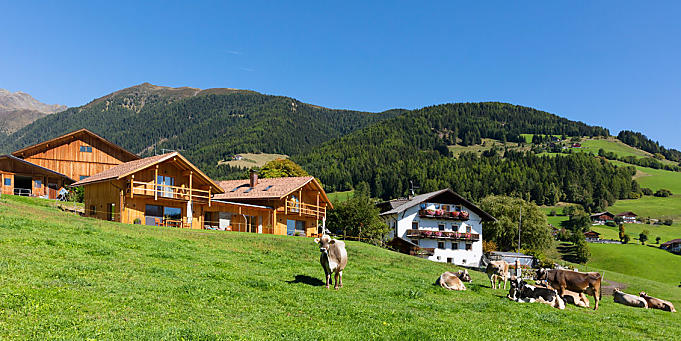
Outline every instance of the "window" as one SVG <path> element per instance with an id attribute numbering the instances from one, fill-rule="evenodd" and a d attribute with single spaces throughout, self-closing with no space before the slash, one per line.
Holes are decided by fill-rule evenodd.
<path id="1" fill-rule="evenodd" d="M 112 221 L 114 221 L 115 211 L 115 204 L 111 203 L 106 206 L 108 206 L 107 215 L 107 220 Z"/>
<path id="2" fill-rule="evenodd" d="M 158 183 L 157 189 L 158 195 L 164 197 L 169 198 L 173 198 L 173 190 L 170 186 L 174 186 L 174 179 L 173 177 L 165 176 L 158 176 L 157 181 L 157 185 Z"/>
<path id="3" fill-rule="evenodd" d="M 445 242 L 443 241 L 438 241 L 438 245 L 437 243 L 439 249 L 444 249 L 445 247 Z"/>
<path id="4" fill-rule="evenodd" d="M 273 185 L 269 185 L 264 189 L 263 190 L 263 191 L 267 191 L 273 187 Z"/>
<path id="5" fill-rule="evenodd" d="M 90 211 L 89 215 L 91 216 L 95 216 L 96 214 L 96 206 L 92 205 L 90 207 Z"/>
<path id="6" fill-rule="evenodd" d="M 35 187 L 36 188 L 41 188 L 42 186 L 42 180 L 40 180 L 36 179 L 35 181 L 34 179 Z"/>
<path id="7" fill-rule="evenodd" d="M 466 226 L 466 233 L 471 233 L 471 226 Z"/>
<path id="8" fill-rule="evenodd" d="M 4 181 L 4 185 L 7 186 L 12 186 L 12 179 L 10 178 L 5 178 Z"/>
<path id="9" fill-rule="evenodd" d="M 457 250 L 458 248 L 458 242 L 452 242 L 451 249 L 453 250 Z"/>
<path id="10" fill-rule="evenodd" d="M 165 219 L 180 220 L 182 219 L 182 210 L 181 208 L 171 207 L 163 207 L 163 216 Z"/>
<path id="11" fill-rule="evenodd" d="M 468 243 L 466 245 L 466 250 L 468 251 L 472 250 L 472 244 Z"/>
<path id="12" fill-rule="evenodd" d="M 291 195 L 289 200 L 288 203 L 289 208 L 290 212 L 295 213 L 297 213 L 300 206 L 300 204 L 299 200 L 295 195 Z"/>
<path id="13" fill-rule="evenodd" d="M 89 177 L 89 176 L 84 175 L 80 175 L 79 180 L 83 180 Z"/>
<path id="14" fill-rule="evenodd" d="M 287 235 L 291 236 L 298 235 L 305 235 L 305 222 L 303 221 L 291 220 L 287 220 Z"/>
<path id="15" fill-rule="evenodd" d="M 417 230 L 419 229 L 419 225 L 418 221 L 413 221 L 412 224 L 412 229 L 416 229 Z"/>
<path id="16" fill-rule="evenodd" d="M 438 261 L 442 259 L 441 258 L 440 256 L 437 256 L 437 259 Z"/>
<path id="17" fill-rule="evenodd" d="M 440 231 L 444 231 L 445 229 L 445 224 L 438 224 L 438 230 Z"/>
<path id="18" fill-rule="evenodd" d="M 92 147 L 90 146 L 80 146 L 80 152 L 83 152 L 92 153 Z"/>
<path id="19" fill-rule="evenodd" d="M 447 263 L 453 263 L 453 258 L 449 258 L 448 256 L 447 261 Z"/>

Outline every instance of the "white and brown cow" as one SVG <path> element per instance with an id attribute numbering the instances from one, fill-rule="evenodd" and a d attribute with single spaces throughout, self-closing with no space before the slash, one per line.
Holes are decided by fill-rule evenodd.
<path id="1" fill-rule="evenodd" d="M 347 253 L 345 247 L 345 243 L 342 241 L 334 239 L 327 235 L 324 235 L 320 238 L 315 238 L 314 241 L 319 244 L 321 254 L 320 257 L 320 262 L 325 272 L 326 288 L 329 289 L 331 281 L 331 274 L 334 274 L 335 283 L 334 288 L 338 289 L 343 286 L 342 281 L 342 273 L 347 263 Z"/>
<path id="2" fill-rule="evenodd" d="M 506 283 L 509 276 L 509 264 L 502 260 L 498 261 L 492 261 L 487 265 L 486 272 L 490 280 L 492 290 L 498 288 L 497 283 L 503 280 L 504 284 L 503 289 L 506 290 Z"/>
<path id="3" fill-rule="evenodd" d="M 515 302 L 524 303 L 532 303 L 536 302 L 545 304 L 560 309 L 565 309 L 565 303 L 554 289 L 531 285 L 519 278 L 512 277 L 511 280 L 509 293 L 507 297 Z"/>
<path id="4" fill-rule="evenodd" d="M 576 306 L 587 308 L 590 306 L 590 302 L 588 298 L 582 293 L 577 293 L 566 289 L 563 296 L 562 297 L 566 304 L 572 304 Z"/>
<path id="5" fill-rule="evenodd" d="M 441 275 L 435 284 L 439 284 L 442 287 L 449 290 L 465 291 L 466 288 L 463 282 L 473 282 L 466 270 L 460 270 L 455 273 L 451 272 L 446 272 Z"/>
<path id="6" fill-rule="evenodd" d="M 582 296 L 585 293 L 593 296 L 595 301 L 594 311 L 598 309 L 599 303 L 601 296 L 601 282 L 602 278 L 600 274 L 596 272 L 583 273 L 574 271 L 558 269 L 538 269 L 536 276 L 536 280 L 546 280 L 553 289 L 556 289 L 561 297 L 565 295 L 565 291 L 568 290 L 578 293 Z"/>
<path id="7" fill-rule="evenodd" d="M 664 311 L 675 312 L 676 311 L 672 303 L 668 301 L 653 297 L 648 295 L 644 292 L 640 292 L 639 295 L 641 297 L 647 302 L 648 308 L 655 309 L 659 309 Z"/>
<path id="8" fill-rule="evenodd" d="M 634 295 L 625 293 L 621 291 L 617 288 L 615 288 L 613 294 L 613 298 L 615 303 L 617 303 L 633 307 L 648 308 L 648 304 L 644 298 Z"/>

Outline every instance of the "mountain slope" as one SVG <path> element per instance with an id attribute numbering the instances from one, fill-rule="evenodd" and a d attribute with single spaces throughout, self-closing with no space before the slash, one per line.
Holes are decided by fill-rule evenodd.
<path id="1" fill-rule="evenodd" d="M 17 92 L 13 93 L 4 89 L 0 89 L 0 134 L 10 134 L 21 128 L 42 117 L 65 110 L 68 107 L 61 105 L 51 105 L 43 103 L 35 99 L 29 94 L 22 92 Z"/>
<path id="2" fill-rule="evenodd" d="M 132 339 L 334 339 L 345 340 L 374 339 L 450 339 L 459 336 L 468 339 L 512 339 L 555 338 L 616 340 L 643 339 L 672 339 L 681 332 L 681 314 L 633 308 L 613 303 L 612 298 L 604 295 L 598 311 L 571 306 L 560 310 L 541 304 L 520 304 L 506 299 L 507 291 L 490 289 L 487 277 L 483 272 L 470 271 L 473 280 L 463 292 L 447 291 L 433 284 L 441 273 L 459 269 L 449 264 L 439 263 L 397 253 L 359 242 L 346 241 L 349 258 L 343 277 L 344 287 L 337 291 L 324 289 L 318 247 L 308 238 L 202 230 L 173 229 L 121 224 L 81 217 L 50 207 L 53 203 L 45 200 L 6 196 L 0 199 L 0 298 L 0 338 L 7 339 Z M 644 278 L 648 272 L 638 272 L 636 277 L 607 271 L 606 280 L 629 284 L 627 292 L 635 293 L 641 291 L 670 300 L 678 307 L 681 303 L 681 288 Z"/>
<path id="3" fill-rule="evenodd" d="M 218 162 L 235 153 L 261 152 L 285 154 L 293 154 L 364 127 L 374 122 L 397 115 L 404 111 L 396 110 L 376 114 L 356 111 L 328 109 L 303 103 L 288 97 L 264 95 L 253 91 L 226 89 L 167 88 L 144 83 L 140 85 L 121 90 L 93 101 L 81 107 L 73 108 L 37 121 L 13 134 L 4 145 L 5 151 L 13 150 L 84 127 L 134 152 L 144 155 L 153 154 L 155 150 L 166 149 L 180 150 L 194 162 L 212 176 L 219 177 L 227 176 L 231 170 L 228 166 L 218 167 Z"/>

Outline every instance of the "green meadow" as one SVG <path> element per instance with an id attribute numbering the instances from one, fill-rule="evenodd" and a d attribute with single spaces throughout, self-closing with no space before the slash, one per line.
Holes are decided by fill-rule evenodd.
<path id="1" fill-rule="evenodd" d="M 401 254 L 358 242 L 346 241 L 349 258 L 342 290 L 327 290 L 323 286 L 318 247 L 309 238 L 198 230 L 184 230 L 121 224 L 80 217 L 54 208 L 53 202 L 4 196 L 0 203 L 0 339 L 335 339 L 339 340 L 394 339 L 412 340 L 461 338 L 468 339 L 511 339 L 516 340 L 559 338 L 610 340 L 617 339 L 676 339 L 681 332 L 681 315 L 654 310 L 643 310 L 615 304 L 607 295 L 598 311 L 570 306 L 562 311 L 540 304 L 521 304 L 509 301 L 504 290 L 490 290 L 485 273 L 472 271 L 473 281 L 464 292 L 447 291 L 433 284 L 439 275 L 456 267 Z M 622 269 L 621 273 L 607 270 L 607 279 L 629 284 L 628 292 L 647 291 L 681 305 L 681 290 L 669 279 L 643 271 Z"/>

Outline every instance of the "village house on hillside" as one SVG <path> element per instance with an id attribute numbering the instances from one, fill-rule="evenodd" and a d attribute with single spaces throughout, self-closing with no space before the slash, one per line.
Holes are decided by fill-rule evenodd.
<path id="1" fill-rule="evenodd" d="M 617 217 L 621 217 L 624 223 L 640 223 L 637 219 L 638 216 L 634 213 L 630 211 L 626 212 L 624 212 L 617 214 Z"/>
<path id="2" fill-rule="evenodd" d="M 592 223 L 598 225 L 602 225 L 609 221 L 614 221 L 615 215 L 607 211 L 603 212 L 602 212 L 591 214 L 590 216 Z"/>
<path id="3" fill-rule="evenodd" d="M 496 219 L 450 189 L 444 189 L 405 199 L 397 199 L 385 202 L 378 205 L 381 212 L 380 216 L 391 228 L 389 235 L 393 247 L 404 253 L 420 256 L 435 261 L 475 267 L 479 266 L 483 255 L 482 244 L 482 221 L 495 221 Z"/>
<path id="4" fill-rule="evenodd" d="M 318 222 L 326 218 L 326 210 L 331 204 L 321 186 L 313 177 L 264 179 L 259 181 L 256 173 L 251 174 L 251 179 L 216 182 L 211 179 L 176 151 L 125 163 L 75 183 L 71 186 L 83 186 L 85 194 L 85 214 L 92 217 L 125 223 L 136 223 L 148 225 L 181 227 L 197 229 L 204 228 L 268 234 L 296 234 L 310 236 L 317 233 Z"/>
<path id="5" fill-rule="evenodd" d="M 661 244 L 660 247 L 661 248 L 670 252 L 677 253 L 681 254 L 681 239 L 674 239 L 672 240 L 671 240 Z"/>

